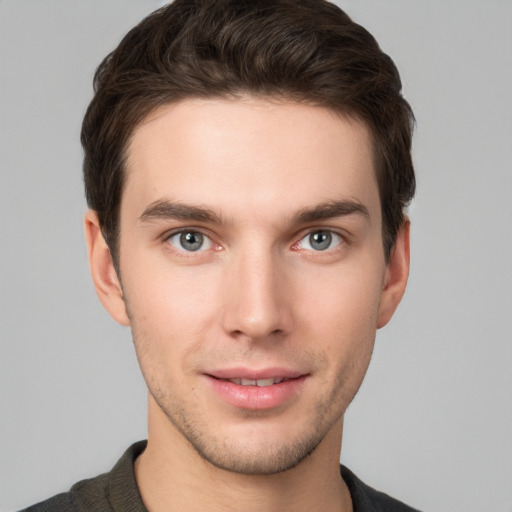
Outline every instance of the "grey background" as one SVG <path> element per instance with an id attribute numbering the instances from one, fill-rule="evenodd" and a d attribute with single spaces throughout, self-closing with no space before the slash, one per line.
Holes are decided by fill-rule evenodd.
<path id="1" fill-rule="evenodd" d="M 370 484 L 428 511 L 512 512 L 512 2 L 508 0 L 346 0 L 337 2 L 373 33 L 401 70 L 406 96 L 413 105 L 418 121 L 414 153 L 418 176 L 418 194 L 410 212 L 413 223 L 410 286 L 393 322 L 379 333 L 375 355 L 362 390 L 347 412 L 342 460 Z M 74 481 L 108 470 L 130 443 L 145 436 L 145 390 L 132 349 L 129 331 L 116 325 L 102 309 L 90 282 L 82 233 L 83 202 L 79 125 L 90 96 L 92 74 L 98 62 L 134 23 L 163 3 L 155 0 L 46 0 L 3 0 L 0 9 L 0 511 L 13 510 L 68 488 Z"/>

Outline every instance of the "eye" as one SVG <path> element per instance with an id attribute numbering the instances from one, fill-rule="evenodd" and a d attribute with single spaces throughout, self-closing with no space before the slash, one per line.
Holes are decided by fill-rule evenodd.
<path id="1" fill-rule="evenodd" d="M 192 252 L 203 251 L 211 248 L 212 242 L 207 236 L 200 232 L 191 230 L 185 230 L 174 234 L 167 238 L 167 241 L 175 248 L 182 251 Z"/>
<path id="2" fill-rule="evenodd" d="M 329 230 L 319 230 L 310 233 L 299 241 L 298 246 L 301 249 L 317 251 L 324 251 L 335 247 L 343 243 L 343 238 L 338 234 Z"/>

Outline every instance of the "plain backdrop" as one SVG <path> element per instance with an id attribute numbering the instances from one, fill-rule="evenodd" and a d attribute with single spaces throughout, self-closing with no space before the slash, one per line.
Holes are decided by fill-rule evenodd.
<path id="1" fill-rule="evenodd" d="M 338 4 L 376 36 L 383 49 L 392 56 L 401 71 L 405 94 L 415 110 L 417 121 L 414 155 L 418 178 L 418 193 L 410 212 L 412 220 L 412 267 L 408 292 L 393 321 L 378 334 L 375 354 L 362 390 L 347 412 L 342 460 L 366 482 L 429 512 L 512 512 L 512 2 L 508 0 L 340 0 Z M 2 0 L 0 8 L 0 511 L 12 511 L 69 488 L 76 480 L 109 470 L 128 445 L 146 435 L 145 389 L 132 348 L 130 331 L 115 324 L 101 307 L 90 281 L 82 232 L 83 200 L 79 135 L 81 119 L 92 93 L 91 80 L 96 66 L 133 24 L 163 3 L 155 0 Z"/>

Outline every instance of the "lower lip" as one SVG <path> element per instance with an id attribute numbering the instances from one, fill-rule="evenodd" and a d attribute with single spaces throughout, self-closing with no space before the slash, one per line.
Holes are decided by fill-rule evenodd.
<path id="1" fill-rule="evenodd" d="M 267 386 L 245 386 L 208 376 L 207 376 L 214 391 L 224 400 L 231 405 L 240 408 L 252 410 L 259 410 L 270 409 L 278 407 L 293 399 L 300 391 L 305 381 L 306 375 L 300 377 L 284 381 L 280 383 Z"/>

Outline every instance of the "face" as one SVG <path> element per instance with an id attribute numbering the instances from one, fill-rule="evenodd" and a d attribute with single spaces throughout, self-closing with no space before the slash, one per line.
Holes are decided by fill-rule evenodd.
<path id="1" fill-rule="evenodd" d="M 339 443 L 343 414 L 359 387 L 369 363 L 377 327 L 387 322 L 399 299 L 389 297 L 389 268 L 382 249 L 380 203 L 369 134 L 364 125 L 317 107 L 247 98 L 236 100 L 188 100 L 158 110 L 136 129 L 128 150 L 127 177 L 120 214 L 120 277 L 123 292 L 107 306 L 117 320 L 130 324 L 139 361 L 150 393 L 150 428 L 173 435 L 214 465 L 234 472 L 268 474 L 292 468 L 321 445 Z"/>

